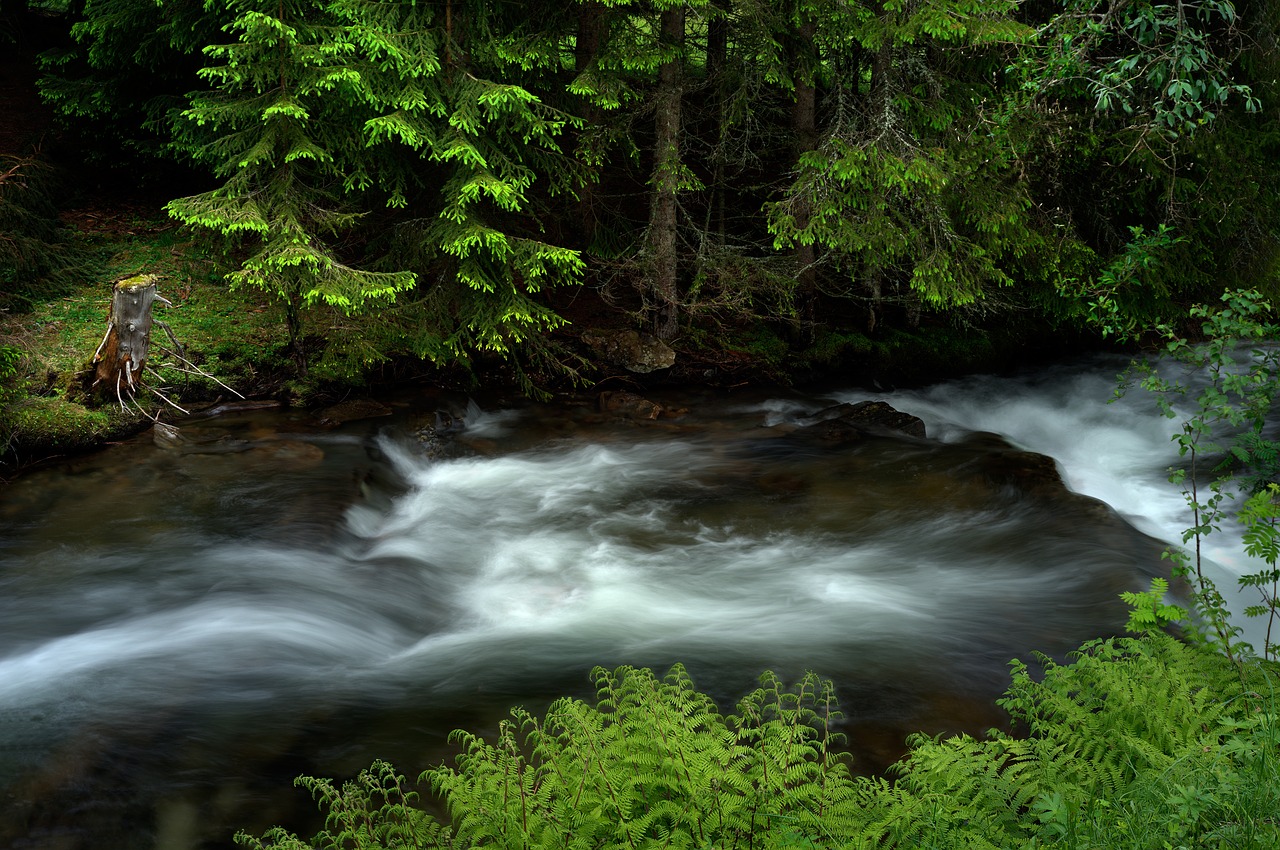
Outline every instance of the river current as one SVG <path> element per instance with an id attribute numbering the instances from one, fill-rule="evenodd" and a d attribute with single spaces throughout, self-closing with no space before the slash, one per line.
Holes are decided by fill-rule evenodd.
<path id="1" fill-rule="evenodd" d="M 875 772 L 897 757 L 906 732 L 982 731 L 1002 721 L 991 702 L 1007 682 L 1007 661 L 1039 650 L 1060 657 L 1088 638 L 1119 632 L 1125 616 L 1117 595 L 1168 569 L 1159 554 L 1187 523 L 1181 494 L 1165 481 L 1174 426 L 1138 395 L 1108 404 L 1123 360 L 1095 359 L 1019 377 L 980 377 L 905 392 L 654 394 L 669 413 L 653 422 L 601 414 L 590 397 L 549 406 L 472 401 L 425 392 L 394 400 L 394 414 L 326 429 L 296 411 L 242 413 L 180 422 L 183 444 L 165 449 L 148 436 L 20 478 L 0 491 L 0 843 L 18 848 L 224 848 L 236 829 L 315 828 L 310 800 L 289 783 L 298 772 L 346 777 L 380 756 L 413 773 L 449 757 L 446 733 L 459 726 L 484 733 L 516 703 L 536 710 L 558 695 L 587 695 L 592 666 L 686 664 L 698 685 L 730 707 L 766 668 L 791 678 L 810 668 L 837 681 L 856 766 Z M 796 423 L 829 405 L 871 398 L 923 418 L 929 437 L 888 436 L 832 447 L 795 438 Z M 451 409 L 467 426 L 454 436 L 424 440 L 436 409 Z M 1214 558 L 1239 572 L 1226 533 Z"/>

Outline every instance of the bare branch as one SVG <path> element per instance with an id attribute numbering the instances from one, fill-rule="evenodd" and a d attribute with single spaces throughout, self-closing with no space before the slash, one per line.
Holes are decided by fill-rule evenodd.
<path id="1" fill-rule="evenodd" d="M 159 398 L 167 404 L 184 414 L 189 414 L 189 411 L 181 407 L 170 399 L 162 392 L 158 389 L 153 387 L 150 390 L 151 393 Z"/>
<path id="2" fill-rule="evenodd" d="M 185 369 L 171 365 L 167 367 L 186 374 L 199 375 L 212 381 L 242 399 L 246 398 L 243 394 L 201 369 L 185 357 L 174 352 L 163 349 L 168 354 L 175 357 L 191 368 Z"/>

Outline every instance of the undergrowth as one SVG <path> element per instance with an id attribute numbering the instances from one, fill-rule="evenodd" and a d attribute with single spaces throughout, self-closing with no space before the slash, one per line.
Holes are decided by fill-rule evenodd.
<path id="1" fill-rule="evenodd" d="M 49 164 L 34 156 L 23 157 L 0 155 L 0 310 L 18 312 L 28 310 L 42 300 L 62 294 L 74 287 L 85 256 L 60 221 L 54 199 L 58 192 L 59 177 Z"/>
<path id="2" fill-rule="evenodd" d="M 1040 675 L 1019 663 L 1001 704 L 1012 717 L 1015 733 L 912 739 L 910 753 L 887 778 L 854 778 L 835 732 L 840 718 L 831 684 L 811 675 L 789 688 L 771 674 L 729 714 L 722 714 L 678 666 L 661 678 L 646 669 L 596 670 L 597 701 L 559 700 L 540 718 L 517 708 L 493 741 L 455 732 L 462 751 L 455 764 L 426 770 L 415 784 L 382 760 L 341 786 L 325 779 L 300 777 L 326 815 L 326 828 L 308 841 L 277 827 L 260 837 L 240 833 L 238 843 L 254 850 L 413 848 L 698 848 L 815 848 L 1202 847 L 1273 848 L 1280 845 L 1280 741 L 1273 665 L 1254 660 L 1242 669 L 1217 653 L 1158 634 L 1088 642 L 1069 665 L 1042 658 Z M 449 816 L 441 821 L 420 804 L 419 791 L 436 795 Z"/>

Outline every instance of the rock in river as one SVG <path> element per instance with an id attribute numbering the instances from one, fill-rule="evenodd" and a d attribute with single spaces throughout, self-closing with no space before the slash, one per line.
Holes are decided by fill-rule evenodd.
<path id="1" fill-rule="evenodd" d="M 831 445 L 836 445 L 858 441 L 871 434 L 890 432 L 895 432 L 923 439 L 926 435 L 924 422 L 920 418 L 897 410 L 887 403 L 876 401 L 864 401 L 854 404 L 846 403 L 827 408 L 806 419 L 793 433 L 793 437 Z"/>

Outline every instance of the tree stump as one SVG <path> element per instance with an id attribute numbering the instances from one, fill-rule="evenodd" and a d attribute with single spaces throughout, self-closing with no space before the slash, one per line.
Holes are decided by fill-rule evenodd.
<path id="1" fill-rule="evenodd" d="M 107 332 L 93 359 L 96 368 L 93 386 L 100 393 L 114 393 L 123 408 L 126 395 L 132 400 L 140 383 L 142 370 L 147 360 L 152 322 L 152 306 L 158 296 L 156 285 L 160 276 L 145 274 L 124 279 L 114 284 Z"/>

